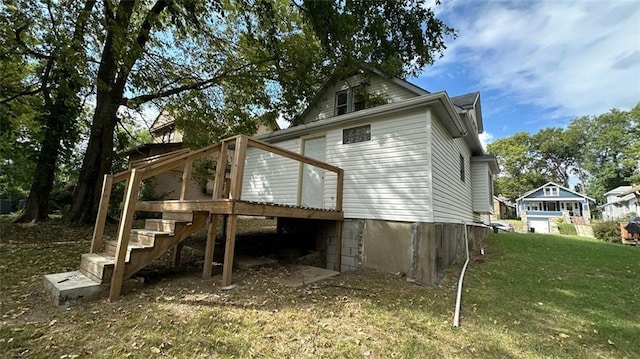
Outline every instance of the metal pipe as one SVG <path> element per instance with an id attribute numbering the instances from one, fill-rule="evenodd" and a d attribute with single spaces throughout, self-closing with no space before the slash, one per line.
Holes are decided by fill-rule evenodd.
<path id="1" fill-rule="evenodd" d="M 458 286 L 456 303 L 454 315 L 453 326 L 455 328 L 459 327 L 459 320 L 461 303 L 462 287 L 465 272 L 469 262 L 468 236 L 467 226 L 465 222 L 463 222 L 464 228 L 464 234 L 466 254 L 466 260 L 461 271 L 460 277 L 458 282 Z"/>

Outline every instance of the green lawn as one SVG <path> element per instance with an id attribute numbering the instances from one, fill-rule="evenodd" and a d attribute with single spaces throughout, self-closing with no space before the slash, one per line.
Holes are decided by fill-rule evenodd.
<path id="1" fill-rule="evenodd" d="M 369 270 L 352 271 L 322 282 L 297 289 L 285 288 L 271 279 L 287 272 L 286 266 L 234 274 L 237 289 L 226 291 L 219 290 L 220 274 L 209 280 L 200 280 L 200 268 L 192 263 L 147 277 L 143 287 L 130 290 L 117 302 L 97 301 L 69 307 L 54 307 L 47 301 L 42 286 L 42 274 L 77 269 L 81 254 L 89 249 L 89 241 L 76 241 L 80 231 L 71 231 L 71 242 L 64 244 L 64 234 L 56 230 L 56 240 L 46 237 L 47 230 L 37 226 L 20 228 L 27 241 L 8 240 L 5 235 L 17 231 L 3 222 L 0 246 L 0 357 L 58 358 L 63 357 L 158 357 L 203 358 L 216 357 L 323 358 L 327 357 L 398 358 L 637 358 L 640 351 L 640 249 L 578 237 L 499 233 L 487 238 L 484 264 L 472 261 L 466 274 L 460 329 L 451 328 L 459 267 L 454 268 L 437 289 L 408 283 L 401 277 Z"/>

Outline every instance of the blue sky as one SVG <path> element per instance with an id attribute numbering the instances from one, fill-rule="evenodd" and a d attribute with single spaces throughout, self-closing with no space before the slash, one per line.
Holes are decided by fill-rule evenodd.
<path id="1" fill-rule="evenodd" d="M 434 8 L 437 17 L 458 31 L 458 39 L 448 39 L 445 54 L 418 77 L 408 81 L 430 91 L 446 90 L 451 97 L 478 90 L 481 94 L 485 132 L 481 137 L 485 143 L 523 131 L 534 133 L 545 127 L 563 127 L 573 118 L 604 113 L 613 108 L 628 110 L 640 102 L 640 0 L 596 1 L 496 1 L 442 0 L 442 4 Z"/>

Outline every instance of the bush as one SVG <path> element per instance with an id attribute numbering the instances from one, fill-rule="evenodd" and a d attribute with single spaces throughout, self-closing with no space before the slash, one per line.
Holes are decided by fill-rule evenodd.
<path id="1" fill-rule="evenodd" d="M 593 232 L 595 237 L 599 239 L 604 241 L 615 242 L 621 242 L 620 222 L 616 221 L 604 221 L 602 222 L 597 222 L 592 224 Z"/>
<path id="2" fill-rule="evenodd" d="M 577 235 L 577 232 L 574 224 L 566 223 L 559 223 L 558 225 L 559 233 L 562 235 Z"/>

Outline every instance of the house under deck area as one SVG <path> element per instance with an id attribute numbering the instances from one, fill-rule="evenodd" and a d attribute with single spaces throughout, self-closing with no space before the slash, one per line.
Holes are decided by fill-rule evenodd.
<path id="1" fill-rule="evenodd" d="M 226 220 L 226 236 L 222 280 L 222 286 L 231 285 L 238 216 L 251 216 L 308 219 L 330 221 L 335 223 L 336 248 L 334 269 L 340 271 L 342 223 L 343 219 L 342 198 L 344 173 L 342 169 L 300 154 L 240 135 L 197 150 L 181 150 L 152 157 L 131 163 L 129 170 L 113 175 L 105 175 L 102 194 L 90 252 L 82 256 L 79 274 L 102 288 L 109 286 L 109 299 L 113 301 L 119 297 L 123 281 L 172 248 L 176 249 L 175 254 L 179 254 L 183 240 L 208 225 L 203 272 L 203 278 L 211 277 L 215 240 L 219 219 Z M 283 157 L 298 163 L 301 169 L 310 166 L 335 177 L 335 201 L 331 208 L 313 208 L 274 203 L 259 203 L 241 200 L 247 147 L 268 152 L 270 156 Z M 138 201 L 138 195 L 143 180 L 177 168 L 182 170 L 182 187 L 180 199 L 160 201 Z M 194 162 L 203 159 L 217 162 L 213 176 L 213 193 L 210 200 L 188 200 L 188 191 L 193 174 Z M 109 201 L 113 184 L 125 181 L 125 193 L 116 240 L 103 239 L 104 228 L 109 210 Z M 143 228 L 133 228 L 134 212 L 162 212 L 162 219 L 146 219 Z M 46 281 L 53 283 L 55 275 L 45 276 L 45 286 L 52 286 Z M 56 296 L 52 291 L 55 302 L 61 301 Z M 297 186 L 303 185 L 301 180 Z"/>

